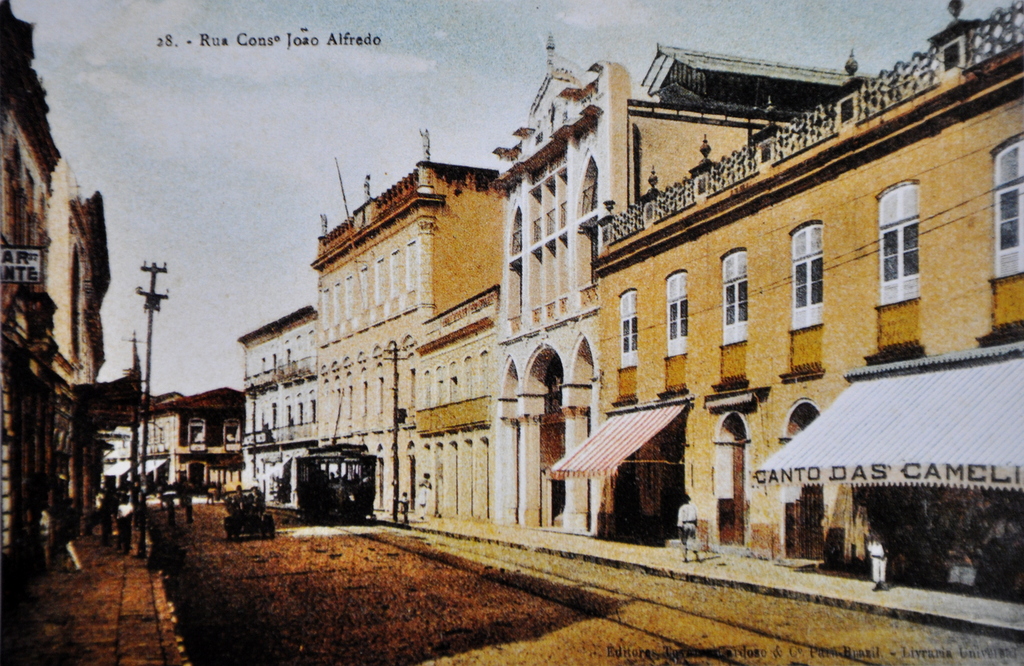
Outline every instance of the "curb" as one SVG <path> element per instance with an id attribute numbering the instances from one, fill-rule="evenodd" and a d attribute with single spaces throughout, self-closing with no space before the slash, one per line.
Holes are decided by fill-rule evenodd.
<path id="1" fill-rule="evenodd" d="M 586 562 L 689 583 L 728 588 L 774 597 L 806 602 L 887 617 L 936 627 L 977 634 L 1024 643 L 1024 629 L 996 625 L 968 619 L 951 617 L 928 612 L 897 608 L 847 599 L 760 584 L 689 573 L 605 557 L 571 552 L 540 546 L 534 546 L 493 538 L 476 536 L 419 526 L 411 526 L 412 530 L 463 540 L 505 547 Z"/>
<path id="2" fill-rule="evenodd" d="M 187 654 L 183 637 L 178 631 L 178 619 L 174 603 L 169 599 L 166 590 L 166 584 L 167 574 L 159 569 L 149 569 L 153 554 L 153 549 L 149 548 L 146 564 L 150 579 L 159 627 L 161 649 L 164 662 L 167 666 L 191 666 L 192 663 Z"/>

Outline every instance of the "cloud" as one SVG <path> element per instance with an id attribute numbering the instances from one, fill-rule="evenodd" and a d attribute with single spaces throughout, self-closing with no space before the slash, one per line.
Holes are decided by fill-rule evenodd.
<path id="1" fill-rule="evenodd" d="M 654 22 L 655 14 L 647 5 L 640 0 L 624 0 L 620 2 L 594 2 L 586 0 L 566 0 L 566 10 L 556 14 L 557 19 L 568 25 L 588 29 L 612 27 L 627 25 L 646 25 Z"/>

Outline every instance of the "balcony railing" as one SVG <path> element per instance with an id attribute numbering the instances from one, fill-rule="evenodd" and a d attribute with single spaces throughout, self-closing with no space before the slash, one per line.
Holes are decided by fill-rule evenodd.
<path id="1" fill-rule="evenodd" d="M 245 378 L 245 387 L 249 388 L 278 382 L 287 381 L 296 377 L 316 374 L 315 357 L 307 357 L 302 359 L 281 364 L 276 367 Z"/>
<path id="2" fill-rule="evenodd" d="M 246 446 L 274 443 L 284 443 L 317 438 L 317 422 L 308 422 L 306 423 L 281 426 L 273 429 L 269 428 L 259 431 L 246 433 L 243 441 Z"/>
<path id="3" fill-rule="evenodd" d="M 725 191 L 758 174 L 761 168 L 769 168 L 839 135 L 840 125 L 846 122 L 864 123 L 939 85 L 944 66 L 942 44 L 934 44 L 927 52 L 914 54 L 907 62 L 899 62 L 890 70 L 865 79 L 860 87 L 837 105 L 831 101 L 801 114 L 763 145 L 742 147 L 712 166 L 709 172 L 671 185 L 653 201 L 634 204 L 604 222 L 603 236 L 605 245 L 611 245 L 640 232 L 653 223 L 684 210 L 696 203 L 696 195 L 714 195 Z M 1024 41 L 1024 2 L 1015 0 L 1008 9 L 998 9 L 986 20 L 981 21 L 967 34 L 965 60 L 966 67 L 973 67 L 1017 46 Z M 585 190 L 582 197 L 584 212 L 593 204 L 592 195 Z"/>

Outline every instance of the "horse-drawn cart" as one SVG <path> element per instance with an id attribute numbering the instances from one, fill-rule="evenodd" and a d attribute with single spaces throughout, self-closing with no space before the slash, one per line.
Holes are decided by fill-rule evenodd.
<path id="1" fill-rule="evenodd" d="M 256 488 L 245 491 L 238 491 L 227 496 L 224 501 L 228 514 L 224 519 L 224 526 L 226 534 L 228 540 L 236 540 L 244 536 L 259 536 L 263 538 L 274 538 L 276 534 L 274 518 L 266 509 L 264 500 L 261 492 Z"/>

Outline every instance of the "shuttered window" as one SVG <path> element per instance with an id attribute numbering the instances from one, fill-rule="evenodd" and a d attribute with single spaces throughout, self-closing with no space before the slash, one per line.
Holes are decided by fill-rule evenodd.
<path id="1" fill-rule="evenodd" d="M 1003 277 L 1024 272 L 1024 252 L 1021 247 L 1022 227 L 1022 192 L 1024 188 L 1024 176 L 1021 172 L 1020 160 L 1024 147 L 1024 141 L 1015 144 L 999 153 L 996 158 L 996 184 L 995 201 L 996 237 L 996 277 Z"/>
<path id="2" fill-rule="evenodd" d="M 685 272 L 675 274 L 669 277 L 666 284 L 667 320 L 667 337 L 668 356 L 675 356 L 687 353 L 688 321 L 687 275 Z"/>
<path id="3" fill-rule="evenodd" d="M 620 367 L 635 367 L 637 363 L 638 335 L 637 330 L 636 291 L 629 291 L 620 296 L 621 344 L 621 360 Z"/>
<path id="4" fill-rule="evenodd" d="M 736 251 L 726 256 L 723 260 L 723 344 L 727 345 L 747 340 L 748 304 L 747 258 L 745 251 Z"/>
<path id="5" fill-rule="evenodd" d="M 918 234 L 919 230 L 918 209 L 918 188 L 916 184 L 908 183 L 890 190 L 881 197 L 879 204 L 880 246 L 881 304 L 889 304 L 918 298 L 920 291 Z"/>
<path id="6" fill-rule="evenodd" d="M 816 325 L 822 323 L 823 281 L 822 237 L 822 225 L 816 224 L 803 227 L 793 235 L 792 246 L 793 276 L 793 303 L 792 326 L 794 330 Z"/>

